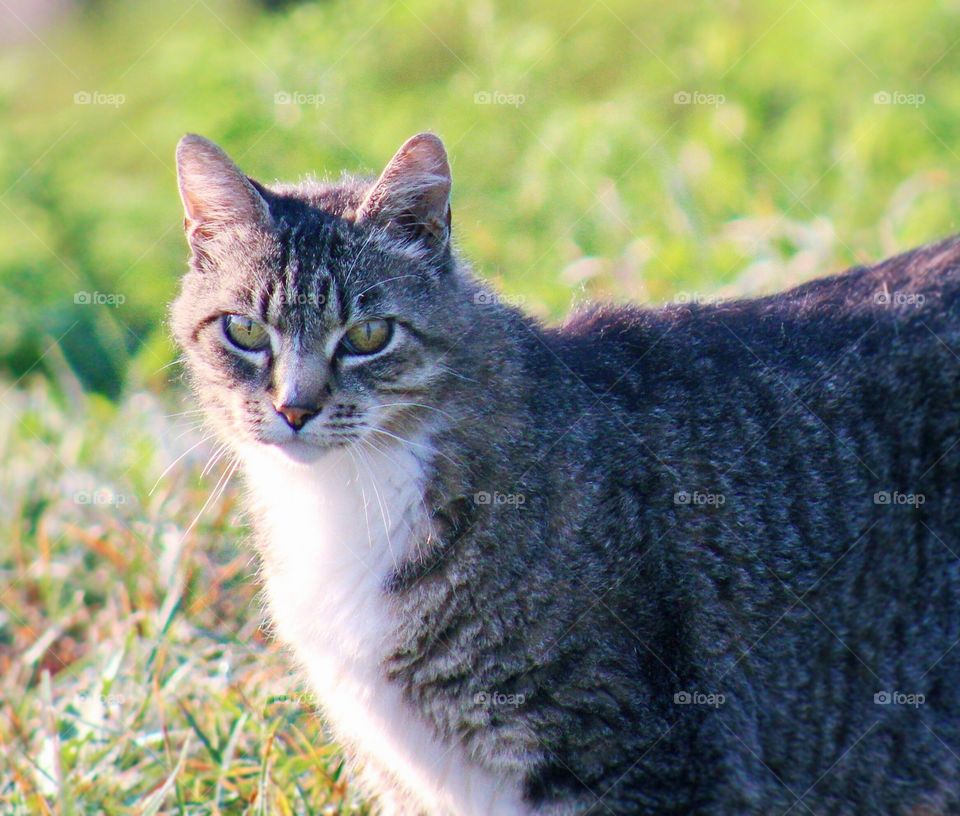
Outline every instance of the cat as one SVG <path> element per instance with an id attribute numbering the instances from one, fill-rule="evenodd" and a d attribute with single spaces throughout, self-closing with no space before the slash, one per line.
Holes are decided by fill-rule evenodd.
<path id="1" fill-rule="evenodd" d="M 178 176 L 192 261 L 170 315 L 197 401 L 240 461 L 273 629 L 320 700 L 325 719 L 351 761 L 358 782 L 385 814 L 960 814 L 960 283 L 960 239 L 951 239 L 762 299 L 643 307 L 597 305 L 580 308 L 558 327 L 540 325 L 475 278 L 451 244 L 451 172 L 443 143 L 430 133 L 406 141 L 379 177 L 267 186 L 245 176 L 218 146 L 192 134 L 177 147 Z"/>

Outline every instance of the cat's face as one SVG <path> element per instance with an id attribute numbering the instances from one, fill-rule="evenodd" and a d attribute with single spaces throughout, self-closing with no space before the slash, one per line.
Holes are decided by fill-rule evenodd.
<path id="1" fill-rule="evenodd" d="M 444 355 L 464 329 L 449 244 L 449 170 L 441 143 L 433 137 L 421 136 L 408 141 L 374 185 L 357 182 L 268 190 L 248 180 L 217 147 L 198 137 L 185 137 L 178 149 L 178 166 L 193 260 L 171 314 L 174 334 L 185 352 L 190 378 L 214 426 L 237 447 L 247 444 L 266 445 L 299 462 L 309 462 L 334 446 L 406 437 L 437 413 L 432 403 L 445 376 Z"/>

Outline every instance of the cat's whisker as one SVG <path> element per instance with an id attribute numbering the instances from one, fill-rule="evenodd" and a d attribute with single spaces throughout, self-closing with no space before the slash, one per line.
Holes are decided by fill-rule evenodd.
<path id="1" fill-rule="evenodd" d="M 191 415 L 201 415 L 205 413 L 204 409 L 200 408 L 167 414 L 162 415 L 164 419 L 171 419 L 173 418 Z"/>
<path id="2" fill-rule="evenodd" d="M 227 466 L 228 470 L 226 471 L 227 475 L 219 489 L 217 494 L 214 499 L 215 502 L 219 500 L 225 492 L 228 486 L 230 481 L 241 463 L 240 455 L 235 455 Z"/>
<path id="3" fill-rule="evenodd" d="M 230 442 L 221 442 L 215 449 L 207 463 L 201 471 L 200 476 L 202 479 L 208 473 L 225 454 L 229 448 Z"/>
<path id="4" fill-rule="evenodd" d="M 377 281 L 364 289 L 354 297 L 358 299 L 367 292 L 378 286 L 386 284 L 395 281 L 411 278 L 419 280 L 423 280 L 421 275 L 406 274 L 385 279 L 381 281 Z"/>
<path id="5" fill-rule="evenodd" d="M 147 495 L 152 496 L 157 487 L 167 474 L 185 457 L 199 446 L 207 442 L 215 436 L 214 432 L 204 437 L 178 456 L 170 465 L 168 465 L 160 475 Z"/>
<path id="6" fill-rule="evenodd" d="M 385 450 L 376 445 L 372 439 L 368 437 L 360 439 L 361 445 L 369 447 L 385 458 L 395 467 L 403 471 L 412 478 L 416 478 L 417 474 L 413 473 L 410 468 L 405 466 L 395 457 Z M 413 540 L 419 552 L 420 543 L 413 529 L 404 517 L 401 519 L 411 535 L 411 540 Z M 430 514 L 427 507 L 425 499 L 421 491 L 418 494 L 420 504 L 423 509 L 425 518 L 429 518 Z"/>
<path id="7" fill-rule="evenodd" d="M 354 271 L 356 270 L 367 248 L 373 239 L 375 232 L 371 230 L 358 252 L 352 264 L 345 274 L 344 278 L 346 283 L 350 282 Z"/>
<path id="8" fill-rule="evenodd" d="M 376 451 L 385 458 L 393 465 L 406 473 L 412 478 L 416 478 L 417 474 L 413 473 L 409 468 L 404 466 L 396 457 L 392 456 L 385 450 L 381 448 L 368 436 L 360 439 L 361 445 L 369 447 Z M 418 559 L 422 558 L 423 554 L 420 538 L 412 527 L 405 519 L 401 519 L 410 534 L 410 539 L 414 545 Z M 424 515 L 424 519 L 429 519 L 431 515 L 424 496 L 422 492 L 418 492 L 418 499 Z"/>
<path id="9" fill-rule="evenodd" d="M 366 425 L 360 427 L 365 431 L 375 433 L 379 433 L 402 443 L 412 446 L 421 448 L 432 454 L 438 455 L 444 458 L 456 467 L 461 467 L 462 463 L 456 461 L 446 454 L 432 446 L 406 439 L 383 429 L 374 426 Z"/>
<path id="10" fill-rule="evenodd" d="M 179 416 L 174 415 L 172 425 L 177 430 L 181 431 L 175 439 L 180 439 L 188 433 L 202 430 L 206 427 L 208 430 L 213 428 L 208 423 L 208 417 L 205 411 L 201 411 L 196 414 L 186 414 Z"/>
<path id="11" fill-rule="evenodd" d="M 229 482 L 240 463 L 240 458 L 237 454 L 226 467 L 220 477 L 215 487 L 206 500 L 198 513 L 188 527 L 185 529 L 180 541 L 182 543 L 192 530 L 209 506 L 217 500 L 225 491 Z"/>
<path id="12" fill-rule="evenodd" d="M 186 360 L 186 355 L 180 355 L 171 361 L 155 370 L 152 376 L 154 376 L 167 369 L 173 366 L 184 363 Z"/>
<path id="13" fill-rule="evenodd" d="M 380 493 L 375 475 L 369 463 L 362 455 L 362 450 L 358 449 L 358 455 L 362 464 L 366 467 L 371 480 L 371 484 L 381 512 L 381 518 L 383 522 L 386 541 L 390 556 L 395 570 L 397 567 L 396 557 L 393 551 L 391 542 L 392 536 L 392 521 L 390 517 L 389 511 L 385 506 Z"/>
<path id="14" fill-rule="evenodd" d="M 368 500 L 366 496 L 366 492 L 361 481 L 358 476 L 357 482 L 360 488 L 366 529 L 369 547 L 372 552 L 374 546 L 368 511 Z M 351 448 L 353 446 L 347 446 L 346 450 L 351 459 L 356 469 L 358 469 L 358 462 Z"/>
<path id="15" fill-rule="evenodd" d="M 354 450 L 357 454 L 356 459 L 348 447 L 348 451 L 354 464 L 358 467 L 357 472 L 358 485 L 360 486 L 363 503 L 364 515 L 367 526 L 367 531 L 369 547 L 372 553 L 374 546 L 374 542 L 367 509 L 368 503 L 362 480 L 359 473 L 359 465 L 363 464 L 371 478 L 371 484 L 381 510 L 381 517 L 383 521 L 389 555 L 395 571 L 397 567 L 396 557 L 390 542 L 390 528 L 384 514 L 384 506 L 376 486 L 376 480 L 371 467 L 364 457 L 362 448 L 358 447 Z M 366 563 L 362 558 L 361 562 Z"/>
<path id="16" fill-rule="evenodd" d="M 478 380 L 468 377 L 465 375 L 448 366 L 440 365 L 439 368 L 444 371 L 461 380 L 479 385 L 480 384 Z"/>
<path id="17" fill-rule="evenodd" d="M 393 464 L 407 473 L 412 477 L 415 475 L 408 467 L 401 464 L 387 449 L 376 444 L 375 441 L 368 436 L 360 437 L 359 441 L 362 446 L 367 446 L 381 455 Z"/>
<path id="18" fill-rule="evenodd" d="M 206 423 L 202 418 L 198 421 L 186 422 L 187 423 L 181 422 L 175 423 L 175 428 L 183 428 L 174 438 L 174 441 L 178 441 L 189 434 L 195 434 L 203 431 Z"/>

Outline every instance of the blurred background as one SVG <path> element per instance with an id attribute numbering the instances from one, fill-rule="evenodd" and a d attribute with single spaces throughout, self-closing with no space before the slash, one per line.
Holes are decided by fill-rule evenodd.
<path id="1" fill-rule="evenodd" d="M 376 173 L 407 136 L 429 128 L 443 137 L 453 160 L 455 239 L 479 272 L 532 312 L 550 321 L 584 299 L 697 300 L 767 292 L 908 248 L 955 231 L 960 203 L 960 1 L 902 3 L 730 0 L 671 5 L 645 0 L 310 2 L 0 0 L 0 678 L 0 801 L 8 812 L 353 812 L 359 808 L 337 757 L 285 665 L 260 631 L 256 589 L 230 474 L 211 456 L 182 390 L 163 319 L 187 259 L 172 155 L 176 141 L 189 130 L 219 142 L 249 174 L 263 181 L 354 171 Z"/>
<path id="2" fill-rule="evenodd" d="M 686 291 L 773 288 L 949 233 L 957 213 L 960 2 L 920 2 L 879 9 L 873 3 L 692 2 L 673 12 L 654 2 L 418 2 L 141 2 L 4 0 L 0 7 L 0 309 L 0 360 L 14 377 L 25 372 L 53 339 L 84 385 L 116 397 L 136 360 L 145 354 L 141 377 L 168 351 L 161 321 L 186 257 L 172 156 L 179 135 L 195 130 L 221 143 L 249 174 L 266 181 L 353 171 L 377 172 L 407 135 L 430 128 L 445 138 L 453 160 L 456 229 L 460 246 L 478 268 L 541 315 L 555 317 L 583 297 L 625 296 L 655 303 Z"/>

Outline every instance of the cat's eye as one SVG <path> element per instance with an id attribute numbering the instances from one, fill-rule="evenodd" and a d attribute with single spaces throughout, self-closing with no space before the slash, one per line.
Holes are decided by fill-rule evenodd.
<path id="1" fill-rule="evenodd" d="M 223 329 L 228 339 L 237 347 L 246 351 L 259 351 L 267 349 L 270 344 L 270 337 L 264 325 L 248 317 L 232 314 L 228 314 L 223 316 Z"/>
<path id="2" fill-rule="evenodd" d="M 368 355 L 381 351 L 389 342 L 393 333 L 393 324 L 391 320 L 378 318 L 355 324 L 345 334 L 342 342 L 345 349 L 348 353 L 356 355 Z"/>

